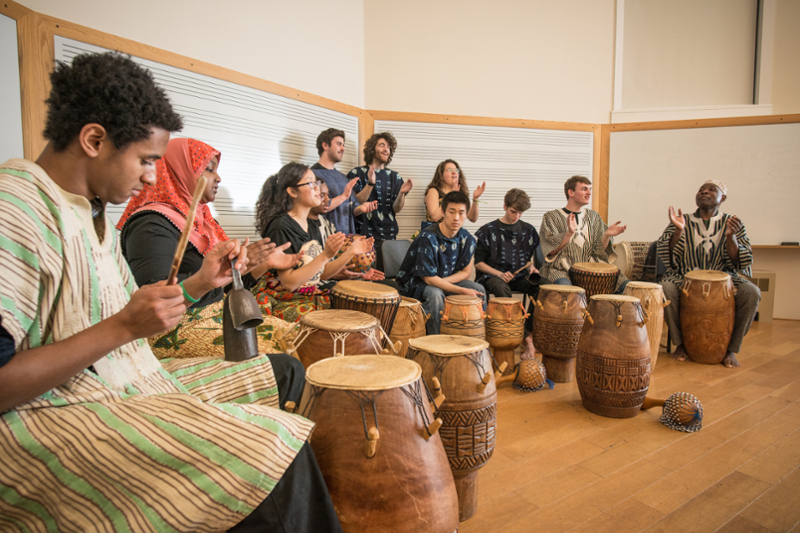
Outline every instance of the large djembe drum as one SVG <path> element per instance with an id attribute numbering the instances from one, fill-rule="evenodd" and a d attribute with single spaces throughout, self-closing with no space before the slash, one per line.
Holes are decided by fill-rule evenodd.
<path id="1" fill-rule="evenodd" d="M 648 319 L 646 325 L 647 332 L 652 360 L 651 365 L 652 371 L 655 372 L 659 352 L 664 320 L 664 309 L 670 302 L 666 300 L 662 287 L 659 284 L 639 281 L 630 281 L 624 290 L 624 294 L 638 298 L 642 306 L 644 312 Z"/>
<path id="2" fill-rule="evenodd" d="M 485 314 L 483 310 L 483 301 L 480 297 L 464 295 L 451 295 L 445 297 L 444 308 L 442 315 L 440 333 L 444 335 L 457 335 L 474 337 L 481 339 L 485 339 Z"/>
<path id="3" fill-rule="evenodd" d="M 572 265 L 569 271 L 569 275 L 572 285 L 582 287 L 586 292 L 587 299 L 596 294 L 611 294 L 615 291 L 619 274 L 619 269 L 615 266 L 607 263 L 597 262 L 580 262 Z"/>
<path id="4" fill-rule="evenodd" d="M 684 275 L 680 298 L 680 311 L 681 331 L 685 350 L 691 360 L 695 362 L 709 364 L 720 364 L 726 355 L 734 325 L 735 315 L 735 288 L 729 275 L 721 271 L 703 270 L 693 270 Z"/>
<path id="5" fill-rule="evenodd" d="M 400 296 L 397 290 L 390 286 L 372 282 L 353 280 L 344 280 L 338 282 L 330 291 L 331 308 L 358 311 L 374 316 L 379 320 L 382 328 L 387 333 L 391 331 L 401 300 Z"/>
<path id="6" fill-rule="evenodd" d="M 494 357 L 497 364 L 502 366 L 503 362 L 507 364 L 505 373 L 510 375 L 515 365 L 514 351 L 522 343 L 524 335 L 524 325 L 527 315 L 520 301 L 514 298 L 495 297 L 488 301 L 485 323 L 485 339 L 494 351 Z"/>
<path id="7" fill-rule="evenodd" d="M 576 379 L 584 407 L 595 414 L 617 418 L 634 417 L 640 409 L 648 391 L 651 372 L 651 357 L 645 324 L 646 318 L 638 299 L 632 296 L 618 295 L 596 295 L 590 298 L 587 313 L 587 320 L 584 324 L 578 346 Z"/>
<path id="8" fill-rule="evenodd" d="M 408 339 L 421 337 L 426 335 L 426 323 L 430 316 L 425 313 L 420 302 L 413 298 L 403 296 L 392 329 L 389 336 L 393 343 L 401 342 L 397 355 L 404 358 L 408 349 Z"/>
<path id="9" fill-rule="evenodd" d="M 307 369 L 305 390 L 298 413 L 317 423 L 310 442 L 344 531 L 350 533 L 375 532 L 425 532 L 452 533 L 458 528 L 458 500 L 451 471 L 428 400 L 419 365 L 409 360 L 379 355 L 358 355 L 350 357 L 327 359 L 313 364 Z"/>
<path id="10" fill-rule="evenodd" d="M 583 314 L 586 308 L 585 289 L 576 286 L 549 284 L 540 286 L 538 299 L 535 303 L 537 309 L 534 314 L 533 327 L 533 337 L 535 346 L 542 354 L 542 361 L 547 371 L 547 376 L 554 382 L 566 383 L 574 380 L 577 348 L 584 322 Z"/>
<path id="11" fill-rule="evenodd" d="M 382 342 L 388 339 L 376 317 L 361 312 L 342 310 L 317 310 L 306 314 L 299 321 L 300 327 L 297 335 L 292 342 L 288 343 L 287 353 L 296 355 L 306 368 L 312 364 L 323 359 L 344 355 L 363 354 L 382 354 Z M 396 352 L 395 346 L 388 348 Z"/>
<path id="12" fill-rule="evenodd" d="M 496 422 L 496 389 L 491 359 L 486 341 L 470 337 L 445 335 L 432 335 L 409 340 L 409 351 L 406 357 L 419 363 L 422 368 L 423 379 L 434 394 L 443 393 L 445 399 L 436 412 L 443 422 L 440 432 L 455 480 L 459 503 L 459 516 L 461 521 L 469 519 L 477 510 L 477 472 L 492 456 L 495 444 Z"/>

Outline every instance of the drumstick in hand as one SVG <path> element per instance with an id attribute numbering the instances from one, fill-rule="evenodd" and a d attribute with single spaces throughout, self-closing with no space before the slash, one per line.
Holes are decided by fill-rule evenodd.
<path id="1" fill-rule="evenodd" d="M 187 246 L 195 217 L 197 205 L 205 190 L 207 182 L 207 176 L 201 175 L 197 182 L 187 216 L 187 220 L 177 246 L 169 275 L 167 279 L 167 286 L 177 282 L 176 276 Z"/>
<path id="2" fill-rule="evenodd" d="M 516 271 L 514 273 L 515 276 L 524 270 L 530 267 L 531 265 L 531 261 L 530 261 L 526 263 L 526 264 Z"/>

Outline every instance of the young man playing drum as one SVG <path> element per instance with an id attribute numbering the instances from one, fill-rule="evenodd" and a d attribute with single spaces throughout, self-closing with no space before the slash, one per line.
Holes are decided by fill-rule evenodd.
<path id="1" fill-rule="evenodd" d="M 154 283 L 138 290 L 122 255 L 119 241 L 104 208 L 109 203 L 121 204 L 155 181 L 155 162 L 164 155 L 171 132 L 181 129 L 181 120 L 149 72 L 121 54 L 83 54 L 54 70 L 44 137 L 49 141 L 36 163 L 16 158 L 0 165 L 0 355 L 0 444 L 4 467 L 0 470 L 0 523 L 15 530 L 236 531 L 342 531 L 307 439 L 314 424 L 277 409 L 277 385 L 268 358 L 257 357 L 240 364 L 205 358 L 158 362 L 144 338 L 176 327 L 190 303 L 209 291 L 231 283 L 231 269 L 247 265 L 247 248 L 235 240 L 222 242 L 207 251 L 200 270 L 179 284 Z"/>
<path id="2" fill-rule="evenodd" d="M 592 189 L 590 180 L 583 176 L 574 176 L 565 182 L 564 188 L 567 204 L 565 208 L 549 211 L 544 215 L 539 234 L 545 262 L 541 270 L 541 276 L 547 283 L 570 285 L 569 271 L 571 266 L 576 263 L 599 261 L 607 263 L 609 255 L 614 252 L 613 238 L 626 230 L 627 226 L 619 221 L 608 227 L 598 213 L 586 207 L 590 202 Z M 615 293 L 622 294 L 628 279 L 620 273 L 617 279 Z"/>
<path id="3" fill-rule="evenodd" d="M 743 277 L 752 275 L 751 267 L 753 262 L 752 249 L 743 224 L 737 216 L 720 213 L 719 207 L 727 198 L 727 187 L 719 180 L 708 180 L 700 187 L 695 199 L 698 209 L 692 214 L 683 214 L 681 209 L 669 208 L 669 224 L 658 242 L 658 256 L 668 268 L 661 282 L 666 297 L 671 303 L 665 310 L 665 320 L 668 326 L 671 340 L 677 347 L 672 357 L 682 362 L 687 359 L 681 332 L 679 312 L 680 291 L 685 273 L 697 269 L 722 271 L 730 275 L 736 289 L 734 327 L 723 363 L 728 369 L 741 366 L 735 355 L 739 352 L 743 338 L 752 324 L 761 298 L 760 289 Z"/>
<path id="4" fill-rule="evenodd" d="M 483 286 L 468 279 L 472 273 L 476 243 L 475 239 L 463 226 L 470 207 L 469 197 L 461 191 L 453 191 L 444 196 L 442 203 L 444 218 L 440 223 L 429 226 L 413 241 L 400 267 L 396 280 L 401 287 L 401 294 L 421 301 L 424 311 L 431 316 L 426 325 L 427 335 L 440 334 L 441 317 L 445 296 L 455 294 L 481 297 L 485 308 L 485 290 Z"/>
<path id="5" fill-rule="evenodd" d="M 506 193 L 503 204 L 504 216 L 479 228 L 475 234 L 477 245 L 475 255 L 475 266 L 479 273 L 475 280 L 484 286 L 489 293 L 497 297 L 512 297 L 512 291 L 522 291 L 531 298 L 528 310 L 529 316 L 525 324 L 526 342 L 526 351 L 533 351 L 532 339 L 530 334 L 532 330 L 533 306 L 532 301 L 537 297 L 539 288 L 538 279 L 532 281 L 532 277 L 538 278 L 538 272 L 534 263 L 534 255 L 539 244 L 539 237 L 535 228 L 530 224 L 521 220 L 522 214 L 530 208 L 530 198 L 524 190 L 514 188 Z"/>

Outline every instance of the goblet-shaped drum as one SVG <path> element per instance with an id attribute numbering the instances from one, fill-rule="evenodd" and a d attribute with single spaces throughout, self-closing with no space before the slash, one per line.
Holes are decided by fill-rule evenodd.
<path id="1" fill-rule="evenodd" d="M 585 289 L 587 298 L 597 294 L 610 294 L 614 292 L 619 274 L 619 268 L 611 264 L 599 262 L 583 262 L 574 264 L 570 267 L 569 276 L 572 284 L 581 287 Z"/>
<path id="2" fill-rule="evenodd" d="M 485 338 L 493 350 L 496 363 L 501 366 L 505 361 L 507 365 L 504 373 L 510 374 L 515 364 L 514 350 L 522 343 L 524 335 L 524 324 L 527 316 L 521 302 L 514 298 L 495 297 L 489 300 L 485 321 Z"/>
<path id="3" fill-rule="evenodd" d="M 686 352 L 692 361 L 707 364 L 720 364 L 726 355 L 734 325 L 735 315 L 735 290 L 730 275 L 720 271 L 706 270 L 693 270 L 684 275 L 680 298 L 680 311 L 681 331 Z"/>
<path id="4" fill-rule="evenodd" d="M 374 316 L 379 320 L 382 328 L 387 333 L 391 331 L 401 300 L 400 296 L 397 290 L 390 286 L 366 281 L 350 280 L 344 280 L 336 283 L 330 292 L 331 308 L 358 311 Z"/>
<path id="5" fill-rule="evenodd" d="M 590 298 L 587 310 L 587 320 L 583 328 L 578 346 L 576 379 L 584 407 L 595 414 L 617 418 L 634 417 L 640 409 L 648 391 L 651 372 L 651 358 L 645 323 L 645 316 L 638 298 L 621 295 L 596 295 Z"/>
<path id="6" fill-rule="evenodd" d="M 428 531 L 442 533 L 451 533 L 458 528 L 458 499 L 448 462 L 428 400 L 419 365 L 409 360 L 379 355 L 357 355 L 350 357 L 327 359 L 313 364 L 307 369 L 305 390 L 298 413 L 317 423 L 310 442 L 344 531 L 350 533 L 373 532 L 387 533 Z"/>
<path id="7" fill-rule="evenodd" d="M 584 322 L 583 314 L 586 306 L 585 291 L 581 287 L 566 285 L 548 284 L 540 287 L 533 323 L 533 335 L 535 346 L 542 354 L 542 361 L 547 371 L 548 377 L 555 382 L 565 383 L 573 381 L 575 377 L 575 364 L 577 353 L 577 348 Z"/>
<path id="8" fill-rule="evenodd" d="M 426 335 L 426 323 L 429 317 L 424 311 L 421 304 L 418 300 L 408 297 L 402 297 L 398 312 L 389 335 L 392 342 L 400 342 L 401 344 L 397 355 L 404 358 L 408 349 L 408 339 L 421 337 Z"/>
<path id="9" fill-rule="evenodd" d="M 629 282 L 624 291 L 625 295 L 633 296 L 639 299 L 644 312 L 648 319 L 646 325 L 649 342 L 652 361 L 651 363 L 652 371 L 655 371 L 659 352 L 664 320 L 664 309 L 670 302 L 666 300 L 661 285 L 654 283 L 635 281 Z"/>
<path id="10" fill-rule="evenodd" d="M 477 296 L 459 295 L 451 295 L 445 297 L 440 330 L 441 334 L 469 336 L 481 339 L 485 339 L 485 314 L 483 310 L 483 300 Z"/>
<path id="11" fill-rule="evenodd" d="M 436 412 L 443 422 L 440 432 L 455 480 L 459 503 L 459 517 L 462 522 L 473 516 L 477 509 L 477 472 L 492 456 L 495 444 L 496 422 L 496 389 L 491 359 L 486 341 L 470 337 L 447 335 L 432 335 L 409 340 L 409 351 L 406 357 L 420 364 L 425 382 L 434 393 L 443 393 L 445 398 Z"/>

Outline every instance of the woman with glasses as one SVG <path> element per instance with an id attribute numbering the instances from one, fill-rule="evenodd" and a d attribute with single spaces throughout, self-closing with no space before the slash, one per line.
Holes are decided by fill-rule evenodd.
<path id="1" fill-rule="evenodd" d="M 373 239 L 358 237 L 343 253 L 336 257 L 347 236 L 338 232 L 323 238 L 319 225 L 308 222 L 311 209 L 322 204 L 321 183 L 308 166 L 297 163 L 289 163 L 265 182 L 256 206 L 256 229 L 262 237 L 268 238 L 280 247 L 289 244 L 288 250 L 293 254 L 301 254 L 300 262 L 296 266 L 269 269 L 251 290 L 260 304 L 271 308 L 273 314 L 289 322 L 295 322 L 308 312 L 329 307 L 328 290 L 334 282 L 326 282 L 341 272 L 354 256 L 366 253 L 373 246 Z"/>
<path id="2" fill-rule="evenodd" d="M 440 222 L 445 217 L 441 207 L 442 198 L 448 193 L 454 191 L 460 191 L 469 196 L 469 191 L 464 174 L 456 160 L 448 159 L 438 164 L 433 178 L 428 186 L 424 197 L 426 209 L 426 221 L 422 223 L 422 230 L 434 223 Z M 476 190 L 472 197 L 472 204 L 467 215 L 468 221 L 477 222 L 479 215 L 478 198 L 485 192 L 486 185 L 484 181 Z"/>

